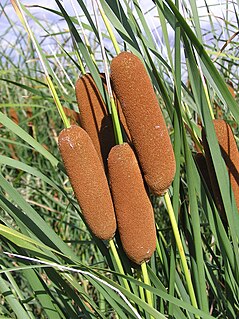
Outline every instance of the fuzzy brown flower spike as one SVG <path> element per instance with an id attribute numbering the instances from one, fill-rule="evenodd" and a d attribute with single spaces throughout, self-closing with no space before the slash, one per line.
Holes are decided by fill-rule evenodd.
<path id="1" fill-rule="evenodd" d="M 163 115 L 159 106 L 154 90 L 147 72 L 141 60 L 133 54 L 128 52 L 122 52 L 117 57 L 112 60 L 111 67 L 111 78 L 115 92 L 121 104 L 122 108 L 132 140 L 138 156 L 139 161 L 143 171 L 145 180 L 151 189 L 156 194 L 161 195 L 165 193 L 173 180 L 175 173 L 175 160 L 172 146 Z"/>
<path id="2" fill-rule="evenodd" d="M 130 260 L 131 260 L 137 264 L 140 264 L 150 258 L 154 251 L 156 246 L 156 234 L 153 209 L 145 189 L 142 177 L 135 154 L 129 145 L 125 143 L 124 144 L 113 147 L 108 158 L 108 164 L 110 183 L 116 215 L 119 232 L 123 248 Z"/>
<path id="3" fill-rule="evenodd" d="M 236 202 L 237 207 L 239 212 L 239 154 L 235 139 L 232 131 L 229 125 L 223 120 L 215 120 L 213 121 L 215 130 L 224 160 L 228 169 L 230 183 L 231 183 L 232 188 Z"/>
<path id="4" fill-rule="evenodd" d="M 78 202 L 82 210 L 82 213 L 86 222 L 94 235 L 103 240 L 109 240 L 113 237 L 116 230 L 116 222 L 113 205 L 109 188 L 102 164 L 89 136 L 82 128 L 72 125 L 71 127 L 61 131 L 58 142 L 60 151 L 66 171 Z"/>
<path id="5" fill-rule="evenodd" d="M 113 127 L 111 116 L 108 112 L 107 107 L 94 81 L 93 77 L 89 74 L 85 74 L 77 80 L 75 89 L 80 115 L 79 113 L 80 124 L 84 130 L 88 133 L 105 167 L 107 167 L 107 158 L 110 150 L 115 144 L 114 132 Z M 125 129 L 126 129 L 125 120 L 122 113 L 119 103 L 117 103 L 119 115 Z M 106 90 L 105 76 L 101 73 L 101 78 Z"/>
<path id="6" fill-rule="evenodd" d="M 220 119 L 215 119 L 217 120 L 213 120 L 214 127 L 223 158 L 226 164 L 228 170 L 229 178 L 231 184 L 235 199 L 238 211 L 239 211 L 239 154 L 234 136 L 232 131 L 230 127 L 224 120 Z M 218 203 L 219 209 L 221 211 L 223 206 L 218 184 L 217 183 L 215 172 L 213 166 L 212 161 L 209 150 L 209 147 L 207 143 L 205 131 L 203 129 L 202 135 L 202 139 L 204 147 L 212 186 L 215 198 Z"/>

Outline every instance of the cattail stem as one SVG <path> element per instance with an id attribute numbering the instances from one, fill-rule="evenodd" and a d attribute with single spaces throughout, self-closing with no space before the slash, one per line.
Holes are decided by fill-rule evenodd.
<path id="1" fill-rule="evenodd" d="M 118 271 L 121 273 L 119 274 L 125 275 L 123 267 L 120 259 L 116 248 L 114 242 L 114 241 L 112 238 L 110 241 L 109 239 L 109 244 L 115 260 L 118 268 Z M 122 280 L 126 289 L 130 292 L 131 292 L 128 282 L 125 278 L 122 278 Z"/>
<path id="2" fill-rule="evenodd" d="M 156 246 L 156 250 L 161 262 L 163 262 L 162 252 L 159 244 L 158 238 L 157 237 Z"/>
<path id="3" fill-rule="evenodd" d="M 61 117 L 64 124 L 65 128 L 69 128 L 70 127 L 70 123 L 66 116 L 56 91 L 54 85 L 51 80 L 49 75 L 46 75 L 46 79 L 51 92 L 56 105 L 59 113 Z"/>
<path id="4" fill-rule="evenodd" d="M 144 283 L 150 286 L 151 286 L 150 280 L 148 274 L 146 262 L 143 262 L 141 265 L 141 267 Z M 145 289 L 146 291 L 146 299 L 148 303 L 151 307 L 153 307 L 153 303 L 152 294 L 149 290 Z M 152 318 L 154 317 L 150 316 L 151 319 L 154 319 Z"/>
<path id="5" fill-rule="evenodd" d="M 112 114 L 112 118 L 114 129 L 116 141 L 116 144 L 123 144 L 123 138 L 121 129 L 120 124 L 119 118 L 115 103 L 113 96 L 110 98 L 111 110 Z"/>
<path id="6" fill-rule="evenodd" d="M 121 144 L 123 143 L 123 139 L 121 130 L 120 125 L 118 114 L 113 96 L 113 95 L 110 82 L 110 78 L 109 74 L 107 61 L 106 54 L 103 42 L 100 25 L 99 23 L 97 14 L 95 8 L 95 2 L 93 2 L 93 6 L 96 22 L 96 23 L 98 29 L 100 42 L 101 50 L 103 58 L 105 73 L 107 88 L 110 100 L 111 113 L 115 136 L 116 144 Z M 97 2 L 98 7 L 101 14 L 102 15 L 104 15 L 106 20 L 108 21 L 100 4 Z M 107 27 L 108 33 L 112 32 L 112 30 Z M 102 17 L 104 20 L 103 16 Z M 105 20 L 104 21 L 106 24 Z"/>
<path id="7" fill-rule="evenodd" d="M 86 72 L 81 58 L 76 45 L 74 38 L 73 39 L 73 44 L 75 51 L 76 56 L 77 56 L 80 68 L 80 70 L 82 74 L 82 75 L 86 74 Z"/>
<path id="8" fill-rule="evenodd" d="M 192 305 L 196 308 L 198 308 L 195 294 L 191 278 L 190 272 L 188 267 L 186 258 L 182 243 L 180 236 L 178 227 L 177 223 L 173 209 L 171 201 L 169 196 L 168 191 L 167 191 L 164 196 L 165 201 L 167 208 L 173 231 L 177 245 L 181 260 L 184 271 L 186 281 L 188 286 L 188 290 Z M 197 316 L 196 316 L 196 318 L 201 318 Z"/>
<path id="9" fill-rule="evenodd" d="M 96 65 L 96 62 L 93 51 L 92 51 L 87 35 L 86 37 L 86 33 L 81 22 L 80 17 L 77 11 L 73 1 L 71 0 L 71 4 L 72 6 L 78 21 L 79 27 L 80 25 L 81 32 L 85 41 L 85 45 L 89 52 L 91 58 L 94 64 Z"/>
<path id="10" fill-rule="evenodd" d="M 141 300 L 145 301 L 145 297 L 144 290 L 142 286 L 139 286 L 139 290 L 140 298 Z M 139 270 L 137 270 L 137 280 L 140 282 L 142 282 L 142 272 L 139 268 Z"/>
<path id="11" fill-rule="evenodd" d="M 107 17 L 100 2 L 97 0 L 96 1 L 97 5 L 102 18 L 104 22 L 108 32 L 111 40 L 116 52 L 116 54 L 119 54 L 121 52 L 115 36 L 112 30 L 111 26 Z"/>

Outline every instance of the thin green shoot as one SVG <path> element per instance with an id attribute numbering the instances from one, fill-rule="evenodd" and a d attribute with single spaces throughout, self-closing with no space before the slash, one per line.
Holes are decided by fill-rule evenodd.
<path id="1" fill-rule="evenodd" d="M 167 208 L 173 231 L 178 249 L 184 271 L 186 281 L 188 286 L 188 290 L 192 304 L 195 308 L 199 308 L 198 307 L 194 290 L 190 273 L 187 263 L 186 257 L 184 252 L 183 245 L 181 240 L 179 231 L 172 205 L 169 195 L 168 191 L 167 191 L 164 196 L 165 201 Z M 197 318 L 199 318 L 198 315 Z"/>
<path id="2" fill-rule="evenodd" d="M 112 29 L 109 21 L 105 13 L 101 4 L 98 0 L 96 0 L 97 5 L 99 9 L 99 11 L 101 15 L 106 27 L 109 34 L 111 40 L 116 52 L 116 54 L 119 54 L 121 52 L 117 41 Z"/>

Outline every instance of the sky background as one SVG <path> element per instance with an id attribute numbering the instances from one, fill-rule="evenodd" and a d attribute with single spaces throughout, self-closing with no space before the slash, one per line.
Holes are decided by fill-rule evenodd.
<path id="1" fill-rule="evenodd" d="M 21 2 L 28 7 L 34 16 L 43 21 L 43 23 L 47 22 L 50 24 L 57 23 L 64 26 L 64 22 L 56 21 L 58 20 L 55 15 L 42 9 L 38 8 L 32 8 L 31 6 L 35 5 L 39 5 L 58 10 L 58 7 L 54 0 L 26 0 Z M 229 4 L 228 11 L 225 5 L 226 1 L 218 0 L 206 0 L 209 7 L 211 17 L 216 20 L 219 26 L 223 24 L 223 20 L 226 16 L 227 13 L 230 22 L 233 18 L 235 20 L 234 8 L 232 3 Z M 159 27 L 159 23 L 156 10 L 150 10 L 154 5 L 151 0 L 141 0 L 139 2 L 142 9 L 144 13 L 151 30 L 153 30 L 158 27 Z M 206 9 L 204 0 L 198 0 L 196 1 L 198 8 L 199 15 L 201 18 L 201 24 L 204 29 L 207 26 L 209 21 L 208 17 L 208 13 Z M 74 15 L 74 9 L 73 11 L 72 2 L 75 7 L 79 15 L 82 15 L 82 12 L 76 0 L 61 1 L 69 15 Z M 20 25 L 17 18 L 14 10 L 11 5 L 10 0 L 0 0 L 0 2 L 2 5 L 6 4 L 5 9 L 6 14 L 15 22 Z M 8 22 L 3 13 L 0 18 L 0 24 L 3 28 L 8 26 Z M 88 9 L 92 8 L 92 0 L 84 0 Z M 42 31 L 37 27 L 32 27 L 37 29 L 35 30 Z M 84 17 L 81 17 L 81 20 L 84 21 Z M 188 9 L 190 6 L 188 3 Z M 187 4 L 188 0 L 185 1 Z M 186 14 L 184 11 L 184 15 Z"/>
<path id="2" fill-rule="evenodd" d="M 236 31 L 235 27 L 231 27 L 231 32 L 224 34 L 225 24 L 225 18 L 236 26 L 235 10 L 232 3 L 228 1 L 214 0 L 206 0 L 209 8 L 209 14 L 207 11 L 204 0 L 197 0 L 198 9 L 202 31 L 205 35 L 203 41 L 209 44 L 212 42 L 212 36 L 211 27 L 209 23 L 209 15 L 212 20 L 222 41 L 217 42 L 222 46 L 225 40 L 226 40 Z M 66 23 L 55 15 L 43 9 L 31 7 L 34 5 L 43 6 L 53 9 L 59 10 L 57 5 L 54 0 L 26 0 L 22 2 L 36 18 L 40 20 L 44 27 L 48 28 L 48 25 L 55 33 L 63 30 L 67 31 L 68 29 Z M 5 15 L 7 15 L 19 29 L 25 32 L 9 0 L 0 0 L 0 3 L 4 8 L 5 13 L 1 12 L 0 21 L 0 41 L 4 41 L 4 46 L 14 47 L 16 40 L 14 30 L 6 31 L 9 27 L 9 23 Z M 152 10 L 154 3 L 150 0 L 141 0 L 139 2 L 151 31 L 152 31 L 161 54 L 163 55 L 165 49 L 161 35 L 161 29 L 156 9 Z M 32 29 L 39 41 L 43 41 L 41 45 L 44 51 L 51 53 L 51 49 L 57 50 L 56 40 L 43 37 L 46 35 L 42 29 L 32 20 L 28 21 Z M 69 15 L 75 15 L 73 7 L 75 7 L 77 12 L 80 16 L 81 22 L 87 22 L 76 0 L 61 1 Z M 189 0 L 185 0 L 187 10 L 183 9 L 181 12 L 190 24 L 190 7 Z M 92 11 L 92 0 L 85 0 L 85 4 L 90 11 Z M 92 44 L 93 42 L 90 33 L 88 35 Z M 173 36 L 170 40 L 173 46 Z M 229 2 L 229 7 L 226 6 L 226 2 Z M 101 26 L 104 30 L 104 25 L 102 22 Z M 69 37 L 69 33 L 65 35 Z M 107 40 L 105 44 L 107 48 Z M 109 47 L 112 43 L 108 43 Z"/>

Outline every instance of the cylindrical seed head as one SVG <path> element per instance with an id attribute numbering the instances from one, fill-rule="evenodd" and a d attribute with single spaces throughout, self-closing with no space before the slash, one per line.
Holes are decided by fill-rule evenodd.
<path id="1" fill-rule="evenodd" d="M 59 136 L 58 142 L 60 151 L 66 171 L 78 202 L 81 208 L 84 219 L 94 235 L 103 240 L 108 240 L 112 238 L 116 230 L 116 222 L 113 205 L 109 188 L 102 164 L 91 140 L 88 134 L 80 127 L 74 125 L 69 128 L 62 130 Z"/>
<path id="2" fill-rule="evenodd" d="M 94 80 L 90 74 L 86 74 L 77 80 L 75 89 L 76 93 L 76 96 L 80 113 L 79 115 L 80 121 L 82 127 L 89 135 L 105 167 L 107 166 L 107 158 L 110 150 L 115 144 L 114 132 L 113 127 L 111 116 L 108 112 L 106 105 L 103 100 L 101 95 Z M 116 102 L 121 121 L 126 128 L 124 117 L 123 119 L 121 108 L 119 107 L 119 103 Z M 101 78 L 106 89 L 105 77 L 102 73 Z"/>
<path id="3" fill-rule="evenodd" d="M 213 121 L 215 131 L 222 154 L 224 160 L 228 170 L 229 178 L 231 184 L 235 199 L 238 211 L 239 209 L 239 154 L 234 136 L 230 127 L 223 119 L 217 119 Z M 224 213 L 223 203 L 220 192 L 219 186 L 216 178 L 216 174 L 214 169 L 212 160 L 208 144 L 206 138 L 206 134 L 204 129 L 202 132 L 202 140 L 205 152 L 211 183 L 213 189 L 214 197 L 220 212 L 222 213 L 222 217 L 225 217 L 225 211 Z"/>
<path id="4" fill-rule="evenodd" d="M 138 264 L 140 264 L 150 258 L 154 251 L 156 246 L 156 234 L 153 209 L 145 189 L 142 177 L 135 154 L 129 145 L 125 143 L 121 145 L 114 146 L 109 153 L 108 162 L 109 175 L 111 188 L 116 215 L 118 227 L 122 245 L 129 259 Z"/>
<path id="5" fill-rule="evenodd" d="M 111 78 L 115 92 L 121 104 L 123 112 L 125 116 L 128 128 L 142 168 L 146 182 L 154 193 L 161 195 L 168 189 L 174 177 L 176 168 L 174 154 L 172 146 L 164 118 L 161 111 L 152 85 L 150 79 L 144 66 L 140 59 L 133 54 L 128 52 L 123 52 L 113 59 L 111 65 Z"/>
<path id="6" fill-rule="evenodd" d="M 232 131 L 229 125 L 223 120 L 215 120 L 213 121 L 215 130 L 224 160 L 228 169 L 230 183 L 231 183 L 232 188 L 236 202 L 237 207 L 239 212 L 239 154 L 235 139 Z"/>

